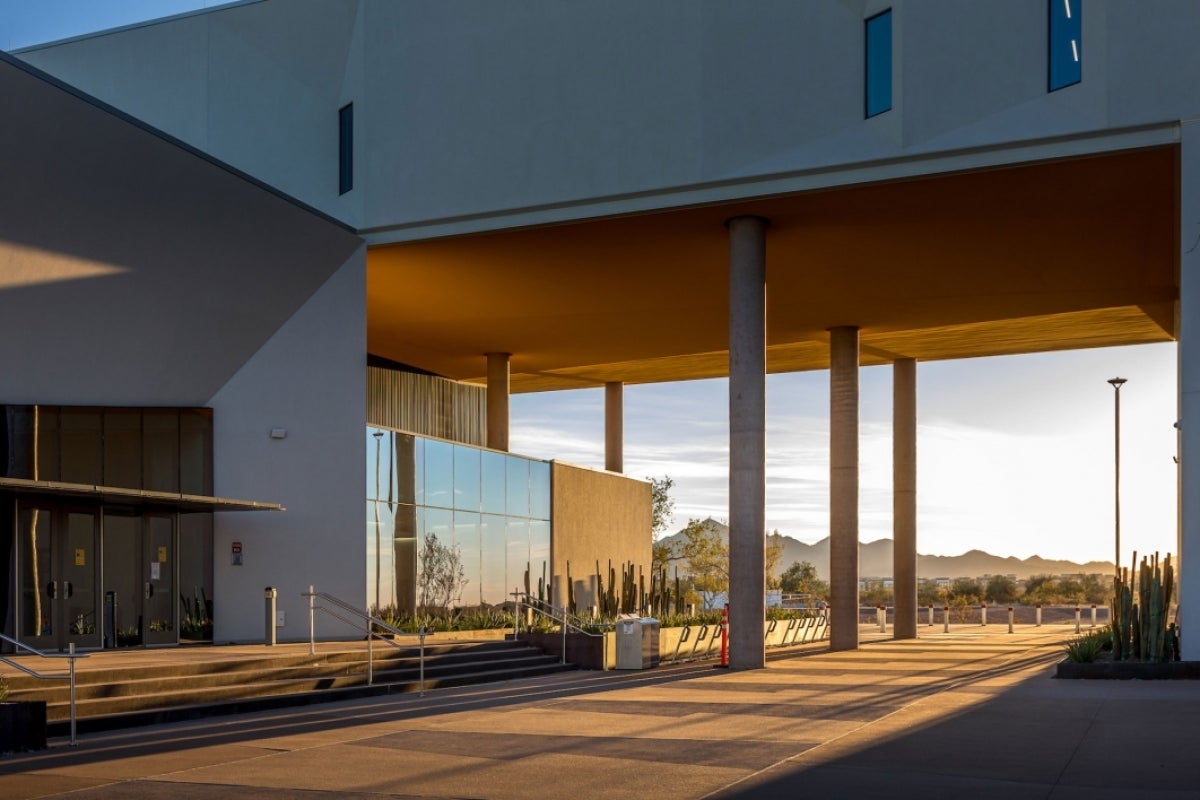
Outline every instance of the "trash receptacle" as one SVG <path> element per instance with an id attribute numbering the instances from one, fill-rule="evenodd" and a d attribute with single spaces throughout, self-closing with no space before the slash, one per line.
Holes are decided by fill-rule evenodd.
<path id="1" fill-rule="evenodd" d="M 632 615 L 622 615 L 616 622 L 616 669 L 646 669 L 658 666 L 660 660 L 659 647 L 659 620 L 652 618 L 642 618 Z"/>

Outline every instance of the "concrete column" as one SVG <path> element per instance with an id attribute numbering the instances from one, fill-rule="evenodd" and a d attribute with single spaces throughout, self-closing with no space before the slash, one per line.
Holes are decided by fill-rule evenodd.
<path id="1" fill-rule="evenodd" d="M 899 359 L 893 363 L 893 505 L 894 529 L 893 583 L 895 600 L 894 639 L 916 639 L 917 617 L 916 482 L 916 359 Z"/>
<path id="2" fill-rule="evenodd" d="M 605 387 L 605 470 L 618 473 L 623 472 L 623 384 L 619 382 L 606 382 Z"/>
<path id="3" fill-rule="evenodd" d="M 1200 619 L 1200 249 L 1196 245 L 1200 230 L 1200 122 L 1190 121 L 1181 123 L 1179 194 L 1181 203 L 1179 224 L 1180 250 L 1179 343 L 1178 347 L 1179 391 L 1180 526 L 1178 587 L 1181 619 Z M 1200 660 L 1200 630 L 1185 629 L 1180 638 L 1182 660 Z"/>
<path id="4" fill-rule="evenodd" d="M 510 353 L 487 353 L 487 380 L 486 443 L 488 448 L 507 452 L 509 448 L 509 382 L 510 370 L 509 365 Z"/>
<path id="5" fill-rule="evenodd" d="M 726 222 L 730 233 L 729 356 L 729 514 L 730 563 L 729 616 L 729 665 L 735 669 L 752 669 L 765 667 L 764 626 L 765 606 L 764 552 L 765 518 L 765 389 L 766 359 L 765 312 L 766 290 L 765 233 L 768 221 L 757 217 L 735 217 Z"/>
<path id="6" fill-rule="evenodd" d="M 858 556 L 859 396 L 859 335 L 857 327 L 837 327 L 830 330 L 830 549 L 831 591 L 830 640 L 831 650 L 853 650 L 858 648 L 859 566 Z"/>

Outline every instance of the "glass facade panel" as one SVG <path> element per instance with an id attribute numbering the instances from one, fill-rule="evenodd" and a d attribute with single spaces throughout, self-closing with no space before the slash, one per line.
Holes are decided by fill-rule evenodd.
<path id="1" fill-rule="evenodd" d="M 414 504 L 425 505 L 425 446 L 427 440 L 421 437 L 414 437 L 413 451 L 414 455 Z"/>
<path id="2" fill-rule="evenodd" d="M 64 409 L 59 413 L 59 438 L 61 462 L 60 479 L 65 482 L 98 485 L 103 483 L 102 432 L 102 417 L 100 411 L 91 409 Z"/>
<path id="3" fill-rule="evenodd" d="M 536 519 L 550 520 L 551 516 L 551 505 L 550 466 L 549 462 L 529 461 L 529 499 L 530 504 L 529 517 Z"/>
<path id="4" fill-rule="evenodd" d="M 454 446 L 448 443 L 430 439 L 425 441 L 425 488 L 423 505 L 432 507 L 451 508 L 453 499 L 453 454 Z"/>
<path id="5" fill-rule="evenodd" d="M 415 502 L 415 493 L 416 485 L 414 436 L 398 433 L 393 435 L 395 444 L 392 457 L 392 463 L 389 467 L 389 473 L 392 477 L 390 484 L 397 502 L 411 504 Z"/>
<path id="6" fill-rule="evenodd" d="M 375 429 L 368 429 L 367 438 L 367 451 L 368 457 L 366 481 L 367 489 L 367 497 L 371 499 L 387 499 L 386 485 L 382 482 L 386 479 L 386 473 L 382 467 L 383 460 L 386 456 L 385 440 L 391 440 L 386 432 Z"/>
<path id="7" fill-rule="evenodd" d="M 1048 0 L 1049 16 L 1049 47 L 1048 62 L 1049 66 L 1048 89 L 1054 91 L 1080 82 L 1082 57 L 1081 28 L 1082 0 Z"/>
<path id="8" fill-rule="evenodd" d="M 520 591 L 525 591 L 527 587 L 525 583 L 526 571 L 530 569 L 529 544 L 529 525 L 528 520 L 511 518 L 507 521 L 506 532 L 506 558 L 507 592 Z M 536 579 L 530 574 L 530 584 L 529 589 L 536 591 Z"/>
<path id="9" fill-rule="evenodd" d="M 499 515 L 484 514 L 481 519 L 481 546 L 480 585 L 481 603 L 500 606 L 509 600 L 506 573 L 506 517 Z"/>
<path id="10" fill-rule="evenodd" d="M 441 609 L 444 598 L 437 579 L 442 576 L 436 559 L 438 547 L 453 547 L 453 512 L 446 509 L 427 507 L 418 511 L 418 520 L 423 523 L 419 540 L 417 570 L 417 602 L 418 610 Z"/>
<path id="11" fill-rule="evenodd" d="M 865 113 L 868 118 L 890 110 L 892 106 L 892 13 L 889 9 L 866 20 L 865 25 Z"/>
<path id="12" fill-rule="evenodd" d="M 481 516 L 477 513 L 456 511 L 454 517 L 454 541 L 466 578 L 461 590 L 461 594 L 456 600 L 459 605 L 468 607 L 480 605 L 482 601 L 479 577 L 481 573 Z"/>
<path id="13" fill-rule="evenodd" d="M 543 569 L 548 570 L 551 542 L 550 522 L 546 520 L 531 519 L 529 523 L 529 534 L 530 562 L 535 573 L 542 574 Z"/>
<path id="14" fill-rule="evenodd" d="M 213 495 L 212 413 L 211 409 L 181 409 L 179 419 L 180 431 L 179 448 L 180 452 L 179 471 L 180 491 L 184 493 L 206 495 Z"/>
<path id="15" fill-rule="evenodd" d="M 103 485 L 136 488 L 142 487 L 142 467 L 141 414 L 138 410 L 122 409 L 106 409 L 103 413 Z"/>
<path id="16" fill-rule="evenodd" d="M 180 438 L 179 413 L 173 409 L 147 409 L 142 416 L 142 462 L 143 488 L 155 491 L 180 492 Z"/>
<path id="17" fill-rule="evenodd" d="M 506 463 L 506 513 L 510 516 L 528 517 L 530 512 L 529 501 L 529 462 L 524 459 L 511 458 Z"/>
<path id="18" fill-rule="evenodd" d="M 481 480 L 480 469 L 480 451 L 475 448 L 460 445 L 454 447 L 454 508 L 477 512 L 480 508 L 480 484 Z"/>
<path id="19" fill-rule="evenodd" d="M 180 611 L 180 639 L 187 641 L 211 641 L 213 634 L 212 576 L 213 560 L 212 532 L 213 520 L 211 513 L 180 514 L 179 528 L 180 532 L 179 555 L 178 563 L 180 580 L 179 590 L 182 607 Z"/>
<path id="20" fill-rule="evenodd" d="M 530 570 L 532 587 L 548 568 L 550 549 L 550 474 L 549 463 L 369 426 L 367 430 L 368 605 L 394 609 L 401 614 L 414 614 L 430 604 L 463 607 L 511 603 L 511 591 L 523 586 L 526 569 Z M 439 547 L 450 548 L 463 567 L 466 582 L 448 592 L 438 592 L 432 581 L 422 582 L 426 560 L 424 549 L 434 536 Z M 416 502 L 394 503 L 393 498 L 410 498 Z M 380 456 L 376 459 L 375 445 L 378 440 Z"/>
<path id="21" fill-rule="evenodd" d="M 0 506 L 21 510 L 20 524 L 30 524 L 39 530 L 19 532 L 21 569 L 16 593 L 0 605 L 0 616 L 8 614 L 11 602 L 21 609 L 14 627 L 40 644 L 60 648 L 70 641 L 85 647 L 112 647 L 124 644 L 173 644 L 180 640 L 212 639 L 212 514 L 140 510 L 94 498 L 40 500 L 36 509 L 14 499 Z M 0 459 L 8 473 L 40 480 L 212 496 L 212 413 L 210 409 L 30 406 L 2 406 L 6 435 L 0 437 Z M 13 543 L 12 523 L 0 526 L 0 539 Z M 38 590 L 20 584 L 25 581 L 38 581 Z"/>
<path id="22" fill-rule="evenodd" d="M 60 440 L 59 429 L 60 415 L 56 409 L 33 409 L 37 427 L 37 448 L 38 454 L 36 474 L 31 473 L 22 477 L 28 477 L 41 480 L 65 480 L 61 477 L 60 460 Z"/>
<path id="23" fill-rule="evenodd" d="M 508 457 L 501 453 L 490 451 L 481 451 L 481 509 L 484 513 L 499 514 L 505 513 L 506 507 L 506 462 Z"/>

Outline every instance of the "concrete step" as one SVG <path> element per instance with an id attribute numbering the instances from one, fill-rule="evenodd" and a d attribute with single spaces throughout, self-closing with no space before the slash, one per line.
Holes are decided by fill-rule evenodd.
<path id="1" fill-rule="evenodd" d="M 76 685 L 77 701 L 170 693 L 181 688 L 198 690 L 218 687 L 291 680 L 319 680 L 341 677 L 365 677 L 367 670 L 365 650 L 338 653 L 255 659 L 97 671 L 78 671 Z M 517 659 L 545 658 L 541 650 L 513 643 L 489 643 L 485 645 L 460 645 L 426 649 L 426 669 L 428 674 L 442 674 L 448 670 L 473 667 L 479 663 L 494 663 L 498 666 Z M 52 708 L 69 702 L 69 684 L 65 681 L 45 681 L 27 677 L 10 678 L 10 694 L 13 700 L 45 700 Z M 374 662 L 376 679 L 404 680 L 408 672 L 414 680 L 419 670 L 419 652 L 414 649 L 392 653 L 375 651 Z"/>
<path id="2" fill-rule="evenodd" d="M 140 666 L 132 652 L 128 667 L 77 670 L 76 707 L 78 731 L 103 730 L 359 697 L 418 691 L 419 648 L 375 646 L 373 685 L 367 685 L 366 649 L 360 644 L 349 649 L 287 655 L 261 655 L 213 659 L 209 650 L 204 660 L 173 657 L 171 663 Z M 524 643 L 503 641 L 427 645 L 424 688 L 449 687 L 543 675 L 574 668 Z M 70 692 L 67 681 L 46 681 L 22 676 L 9 678 L 11 698 L 46 700 L 51 737 L 69 732 Z"/>

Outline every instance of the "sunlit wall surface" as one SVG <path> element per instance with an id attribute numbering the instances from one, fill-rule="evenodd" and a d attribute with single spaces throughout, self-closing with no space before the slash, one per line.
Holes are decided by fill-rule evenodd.
<path id="1" fill-rule="evenodd" d="M 392 608 L 401 613 L 414 613 L 419 603 L 417 586 L 422 546 L 432 535 L 459 555 L 467 580 L 453 606 L 499 605 L 511 599 L 510 593 L 524 586 L 525 571 L 529 568 L 533 587 L 548 568 L 550 557 L 550 464 L 545 462 L 375 427 L 367 427 L 367 605 L 374 609 Z"/>

